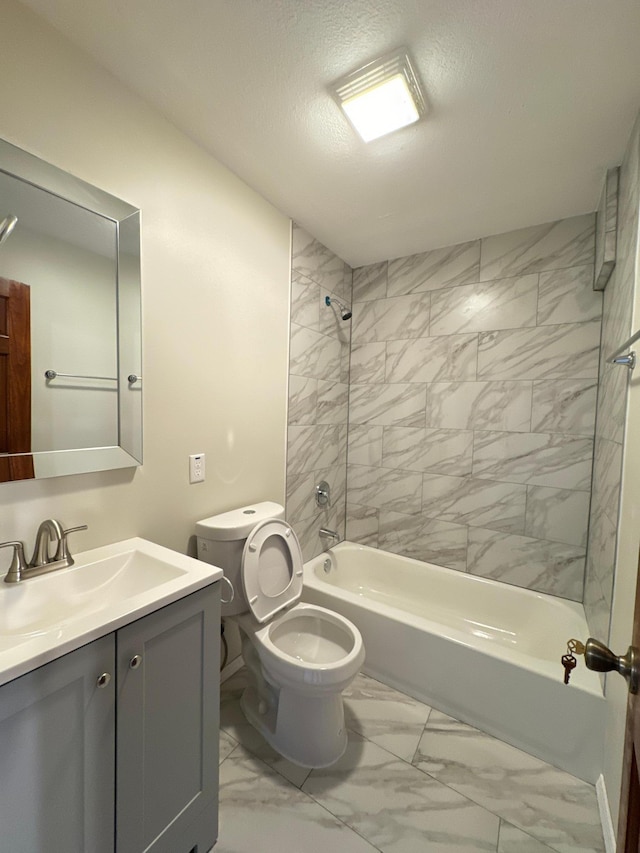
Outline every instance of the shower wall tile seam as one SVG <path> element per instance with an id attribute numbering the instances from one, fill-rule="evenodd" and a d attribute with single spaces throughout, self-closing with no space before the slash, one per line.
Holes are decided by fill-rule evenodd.
<path id="1" fill-rule="evenodd" d="M 493 475 L 489 476 L 482 476 L 477 473 L 461 474 L 450 473 L 445 475 L 434 467 L 412 467 L 408 464 L 399 466 L 383 462 L 374 466 L 359 462 L 352 462 L 351 464 L 359 467 L 376 468 L 382 471 L 412 471 L 416 473 L 433 474 L 439 474 L 456 478 L 469 478 L 487 483 L 520 485 L 535 488 L 555 489 L 559 491 L 572 492 L 580 494 L 589 493 L 589 488 L 572 487 L 566 484 L 561 486 L 539 482 L 529 482 L 525 480 Z M 407 429 L 422 430 L 422 427 L 408 427 Z M 397 429 L 405 429 L 404 427 L 397 427 Z M 460 431 L 465 433 L 474 431 Z M 335 426 L 330 424 L 325 426 Z"/>
<path id="2" fill-rule="evenodd" d="M 510 430 L 490 428 L 485 429 L 478 427 L 474 431 L 478 433 L 503 433 L 506 435 L 529 436 L 538 435 L 542 436 L 549 435 L 557 435 L 569 439 L 580 439 L 593 442 L 593 435 L 585 435 L 563 431 L 553 430 L 537 431 L 531 430 L 527 431 L 519 430 Z"/>
<path id="3" fill-rule="evenodd" d="M 595 214 L 591 213 L 523 228 L 502 234 L 488 236 L 483 238 L 483 248 L 488 252 L 483 257 L 483 264 L 480 274 L 481 280 L 492 279 L 496 277 L 495 273 L 499 268 L 500 274 L 549 271 L 568 268 L 589 263 L 593 264 L 595 260 Z M 488 251 L 491 245 L 492 251 Z"/>
<path id="4" fill-rule="evenodd" d="M 562 540 L 537 537 L 524 533 L 514 533 L 490 527 L 486 525 L 468 525 L 469 529 L 473 531 L 481 531 L 485 530 L 489 532 L 499 534 L 507 537 L 512 536 L 531 540 L 543 544 L 556 545 L 561 546 L 575 553 L 575 558 L 579 560 L 584 558 L 587 550 L 582 546 L 575 545 Z"/>
<path id="5" fill-rule="evenodd" d="M 480 333 L 477 334 L 475 353 L 475 370 L 474 377 L 475 381 L 478 381 L 479 371 L 479 360 L 480 338 Z"/>
<path id="6" fill-rule="evenodd" d="M 471 472 L 469 476 L 473 478 L 473 473 L 475 465 L 476 434 L 477 430 L 473 429 L 472 445 L 471 452 Z"/>
<path id="7" fill-rule="evenodd" d="M 563 476 L 557 476 L 557 462 L 552 462 L 553 479 L 546 484 L 521 473 L 516 478 L 508 474 L 490 478 L 487 470 L 474 478 L 479 441 L 487 432 L 506 436 L 545 436 L 542 446 L 550 446 L 555 456 L 565 440 L 570 448 L 585 451 L 581 441 L 594 435 L 589 430 L 590 377 L 572 382 L 574 376 L 554 368 L 552 381 L 543 375 L 522 375 L 503 368 L 495 377 L 483 364 L 479 343 L 497 331 L 489 316 L 471 322 L 480 324 L 462 337 L 469 325 L 441 311 L 462 303 L 465 286 L 469 295 L 481 293 L 493 298 L 502 318 L 508 317 L 503 306 L 520 304 L 515 294 L 535 293 L 535 299 L 523 302 L 532 316 L 525 318 L 513 313 L 506 332 L 562 326 L 575 329 L 594 321 L 592 303 L 578 302 L 577 322 L 564 322 L 579 296 L 571 290 L 585 274 L 571 269 L 588 267 L 583 242 L 592 227 L 592 217 L 586 216 L 565 224 L 556 222 L 522 233 L 529 243 L 533 235 L 543 248 L 550 247 L 553 252 L 571 253 L 581 261 L 566 265 L 559 262 L 559 254 L 554 258 L 534 258 L 530 244 L 526 247 L 526 262 L 537 264 L 536 269 L 519 269 L 503 264 L 498 274 L 483 278 L 487 271 L 485 252 L 490 237 L 403 259 L 363 267 L 352 273 L 354 320 L 348 370 L 353 378 L 349 384 L 348 419 L 348 437 L 358 435 L 356 443 L 348 442 L 344 462 L 364 486 L 371 477 L 370 489 L 378 479 L 407 469 L 392 466 L 405 465 L 414 476 L 416 492 L 408 516 L 412 530 L 419 531 L 423 517 L 423 546 L 428 546 L 429 522 L 439 522 L 464 529 L 464 568 L 468 571 L 469 530 L 494 531 L 504 543 L 506 536 L 518 536 L 541 553 L 545 542 L 576 555 L 579 546 L 547 534 L 547 538 L 540 536 L 542 515 L 531 516 L 531 499 L 536 495 L 538 507 L 542 496 L 549 495 L 570 509 L 582 506 L 579 496 L 586 492 L 575 478 L 563 484 Z M 422 452 L 412 439 L 422 435 L 448 441 L 471 433 L 469 465 L 464 474 L 444 474 L 437 461 L 419 458 Z M 377 507 L 367 506 L 365 492 L 359 487 L 357 492 L 347 489 L 344 503 L 361 509 L 346 512 L 353 519 L 361 519 L 359 530 L 383 548 L 389 536 L 389 512 L 397 511 L 376 499 Z M 410 395 L 410 386 L 424 386 L 420 418 L 392 411 L 383 417 L 371 413 L 380 394 L 394 386 L 404 385 Z M 413 334 L 406 332 L 397 309 L 394 320 L 382 319 L 379 329 L 361 335 L 357 320 L 358 310 L 368 311 L 375 322 L 393 307 L 418 304 L 429 307 L 428 323 L 422 328 L 414 323 Z M 467 498 L 446 497 L 440 512 L 437 502 L 427 497 L 427 489 L 448 476 L 435 494 L 448 494 L 446 482 L 468 483 Z M 453 353 L 459 359 L 465 350 L 460 348 L 465 337 L 476 348 L 466 352 L 472 359 L 461 374 L 451 360 Z M 372 439 L 385 444 L 384 455 L 372 466 L 367 464 L 367 444 Z M 566 269 L 557 294 L 548 275 L 545 280 L 547 297 L 542 302 L 542 273 Z M 517 489 L 518 508 L 504 511 L 504 495 L 510 494 L 509 489 Z M 540 332 L 540 341 L 555 340 L 565 332 Z M 462 396 L 440 408 L 448 391 Z M 367 299 L 363 286 L 375 286 L 374 299 Z M 447 349 L 435 344 L 438 339 L 456 341 Z M 501 393 L 513 395 L 504 402 L 509 408 L 502 411 Z M 463 554 L 456 551 L 456 568 L 461 568 Z M 478 520 L 460 518 L 466 512 L 475 513 Z M 360 349 L 360 357 L 355 363 L 353 357 L 360 345 L 372 349 Z M 481 487 L 473 485 L 474 481 L 487 483 L 487 495 Z M 459 549 L 463 539 L 458 531 L 455 547 Z M 490 500 L 502 498 L 503 506 L 492 505 Z M 435 394 L 438 383 L 441 397 L 437 405 Z M 513 405 L 517 401 L 519 412 L 514 420 Z M 317 384 L 321 388 L 324 380 L 318 373 Z M 446 291 L 457 295 L 450 303 Z M 385 328 L 385 322 L 397 325 L 395 329 Z M 434 352 L 428 345 L 428 340 L 438 346 Z M 397 443 L 404 434 L 412 440 Z M 371 373 L 374 356 L 377 376 Z M 525 276 L 530 276 L 528 285 L 520 281 Z M 570 535 L 576 538 L 579 534 L 577 527 Z M 432 361 L 436 352 L 441 365 Z M 444 326 L 439 318 L 450 317 Z M 339 416 L 330 410 L 328 418 Z M 366 308 L 367 304 L 377 303 L 377 307 Z M 373 346 L 378 343 L 382 346 L 376 351 Z M 552 489 L 537 493 L 535 489 Z M 526 578 L 518 584 L 528 585 Z M 405 546 L 396 539 L 397 547 Z M 387 444 L 392 435 L 394 444 Z M 576 495 L 577 504 L 569 495 Z"/>
<path id="8" fill-rule="evenodd" d="M 445 473 L 440 469 L 433 467 L 412 468 L 406 465 L 399 468 L 395 466 L 382 464 L 374 466 L 351 462 L 350 465 L 354 465 L 359 467 L 376 468 L 382 472 L 395 471 L 405 471 L 420 474 L 429 474 L 471 479 L 485 482 L 488 484 L 495 484 L 528 486 L 534 488 L 540 488 L 553 489 L 580 494 L 589 494 L 589 488 L 574 488 L 567 486 L 550 485 L 540 482 L 527 482 L 520 479 L 508 479 L 504 477 L 501 478 L 494 475 L 490 477 L 480 476 L 472 472 L 468 474 Z"/>
<path id="9" fill-rule="evenodd" d="M 594 265 L 594 251 L 591 251 L 587 258 L 578 262 L 559 264 L 554 264 L 553 259 L 549 258 L 548 267 L 543 255 L 538 261 L 532 259 L 529 263 L 539 263 L 543 265 L 529 272 L 515 272 L 508 275 L 492 276 L 485 278 L 480 277 L 461 282 L 450 283 L 444 288 L 436 289 L 448 289 L 474 283 L 495 281 L 520 275 L 539 274 L 545 272 L 554 272 L 581 266 Z M 480 238 L 476 240 L 466 241 L 447 247 L 436 248 L 414 256 L 403 256 L 384 262 L 379 262 L 368 266 L 375 267 L 381 264 L 387 264 L 392 263 L 396 264 L 409 259 L 447 250 L 451 251 L 462 246 L 469 246 L 479 243 L 479 259 L 477 265 L 481 271 L 484 264 L 483 253 L 485 245 L 488 241 L 505 235 L 499 234 Z M 554 220 L 537 226 L 530 226 L 517 230 L 524 231 L 544 228 L 550 226 L 555 226 L 571 220 Z M 572 219 L 593 218 L 594 213 L 577 215 Z M 365 266 L 354 269 L 354 273 L 369 268 Z M 595 227 L 591 227 L 586 230 L 595 232 Z"/>
<path id="10" fill-rule="evenodd" d="M 441 521 L 447 524 L 460 528 L 464 527 L 470 530 L 487 530 L 507 536 L 517 536 L 539 542 L 564 546 L 576 552 L 578 558 L 586 557 L 586 546 L 568 542 L 564 539 L 536 536 L 523 530 L 515 529 L 507 529 L 503 527 L 494 526 L 489 522 L 474 524 L 453 520 L 451 518 L 436 514 L 426 514 L 422 512 L 411 513 L 406 511 L 397 513 L 413 517 L 418 516 L 434 521 Z M 376 507 L 354 503 L 353 505 L 365 508 L 375 509 L 379 511 L 385 511 L 385 507 Z M 300 518 L 305 519 L 309 517 L 305 515 Z"/>
<path id="11" fill-rule="evenodd" d="M 499 276 L 495 278 L 480 279 L 479 283 L 486 283 L 507 278 L 513 278 L 522 275 L 541 275 L 547 273 L 561 272 L 572 269 L 588 266 L 593 267 L 593 261 L 583 261 L 578 263 L 573 263 L 566 265 L 543 267 L 527 272 L 513 273 L 503 276 Z"/>
<path id="12" fill-rule="evenodd" d="M 292 300 L 291 335 L 298 334 L 297 346 L 292 346 L 289 365 L 290 381 L 290 405 L 288 421 L 288 461 L 286 475 L 287 517 L 297 528 L 306 560 L 324 547 L 317 532 L 322 525 L 344 530 L 346 514 L 346 460 L 348 429 L 348 392 L 350 345 L 350 326 L 344 327 L 329 313 L 333 310 L 323 304 L 326 295 L 351 304 L 351 269 L 340 259 L 295 225 L 294 234 L 294 254 L 305 253 L 304 262 L 294 256 L 292 264 Z M 327 512 L 315 506 L 313 484 L 323 478 L 330 480 L 334 488 L 332 506 Z M 317 451 L 310 455 L 308 451 L 314 447 Z"/>
<path id="13" fill-rule="evenodd" d="M 527 326 L 517 326 L 502 328 L 497 328 L 477 331 L 479 335 L 489 335 L 493 333 L 510 332 L 525 332 L 540 329 L 546 330 L 551 328 L 555 328 L 559 326 L 564 326 L 572 328 L 577 327 L 589 327 L 601 322 L 598 318 L 589 320 L 574 322 L 550 323 L 543 323 Z"/>
<path id="14" fill-rule="evenodd" d="M 338 340 L 342 342 L 337 336 L 329 334 L 311 326 L 296 322 L 297 321 L 292 321 L 292 326 L 296 326 L 307 330 L 313 332 L 313 333 L 329 339 L 334 341 Z"/>
<path id="15" fill-rule="evenodd" d="M 537 329 L 546 330 L 557 328 L 561 326 L 576 329 L 590 327 L 600 323 L 599 318 L 576 322 L 541 323 L 524 326 L 513 326 L 466 331 L 462 330 L 453 332 L 400 337 L 397 336 L 363 341 L 355 346 L 365 345 L 371 343 L 384 343 L 445 338 L 466 335 L 486 336 L 497 333 L 520 332 L 533 331 Z M 296 323 L 298 325 L 320 334 L 316 329 Z M 372 303 L 360 303 L 367 306 Z M 354 310 L 358 309 L 356 303 Z"/>
<path id="16" fill-rule="evenodd" d="M 494 526 L 501 521 L 499 519 L 492 523 L 486 520 L 481 523 L 474 524 L 469 521 L 462 521 L 458 517 L 454 517 L 452 512 L 445 516 L 436 512 L 432 513 L 425 506 L 425 501 L 426 479 L 427 475 L 423 479 L 423 512 L 425 516 L 437 520 L 442 520 L 463 525 L 469 528 L 474 528 L 478 527 L 491 529 L 497 532 L 503 532 L 525 535 L 524 528 L 524 520 L 521 526 L 508 528 L 504 526 Z M 470 514 L 470 510 L 466 510 L 466 515 Z M 530 537 L 534 539 L 540 537 Z M 504 485 L 499 483 L 495 485 Z"/>
<path id="17" fill-rule="evenodd" d="M 332 335 L 319 329 L 314 329 L 314 327 L 309 325 L 305 323 L 300 323 L 296 320 L 292 320 L 292 326 L 298 326 L 302 329 L 306 329 L 311 332 L 313 332 L 317 335 L 322 335 L 323 338 L 328 338 L 333 341 L 339 340 L 342 343 L 341 339 L 336 335 Z"/>
<path id="18" fill-rule="evenodd" d="M 534 392 L 535 380 L 524 380 L 530 382 L 531 386 L 530 408 L 529 421 L 529 432 L 532 432 L 533 426 L 534 397 Z"/>
<path id="19" fill-rule="evenodd" d="M 316 287 L 321 287 L 318 283 L 303 272 L 292 267 L 292 280 L 295 278 L 299 278 L 304 280 L 302 283 L 306 285 L 312 285 Z"/>
<path id="20" fill-rule="evenodd" d="M 382 505 L 381 507 L 368 507 L 377 513 L 388 514 L 414 521 L 421 519 L 429 521 L 440 522 L 445 525 L 451 533 L 464 530 L 467 543 L 471 533 L 478 534 L 486 533 L 499 536 L 504 540 L 511 538 L 521 540 L 525 540 L 530 543 L 538 543 L 534 546 L 543 549 L 557 546 L 559 555 L 569 557 L 581 565 L 585 558 L 585 548 L 562 540 L 536 537 L 524 533 L 514 532 L 485 525 L 475 525 L 463 524 L 434 516 L 424 516 L 418 512 L 410 513 L 405 510 L 387 509 Z M 576 600 L 576 595 L 567 593 L 562 596 Z M 367 509 L 366 505 L 358 504 L 351 505 Z M 526 584 L 514 584 L 520 586 L 527 585 Z M 469 571 L 468 565 L 464 570 Z M 467 559 L 464 564 L 469 564 Z"/>

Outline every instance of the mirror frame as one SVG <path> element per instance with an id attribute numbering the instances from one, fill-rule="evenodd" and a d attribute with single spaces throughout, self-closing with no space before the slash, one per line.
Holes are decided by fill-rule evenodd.
<path id="1" fill-rule="evenodd" d="M 34 187 L 112 221 L 116 230 L 117 323 L 118 385 L 118 445 L 109 446 L 33 452 L 29 454 L 0 454 L 4 458 L 33 457 L 35 479 L 137 466 L 142 464 L 142 333 L 141 310 L 140 237 L 140 210 L 116 197 L 52 165 L 0 138 L 0 172 L 28 183 Z M 130 357 L 124 365 L 121 331 L 123 327 L 124 308 L 122 295 L 125 287 L 129 295 L 138 294 L 126 300 L 129 311 L 133 301 L 140 338 L 138 363 L 132 366 Z M 126 378 L 133 372 L 141 379 L 132 385 Z"/>

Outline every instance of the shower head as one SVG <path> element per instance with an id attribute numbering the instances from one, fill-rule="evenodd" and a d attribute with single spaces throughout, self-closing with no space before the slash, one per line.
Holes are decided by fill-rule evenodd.
<path id="1" fill-rule="evenodd" d="M 334 299 L 333 301 L 338 307 L 340 311 L 341 319 L 345 321 L 351 319 L 352 315 L 352 311 L 344 306 L 339 301 Z M 325 296 L 325 303 L 328 307 L 332 304 L 332 300 L 330 296 Z"/>
<path id="2" fill-rule="evenodd" d="M 0 223 L 0 244 L 6 241 L 14 229 L 18 221 L 18 216 L 9 213 Z"/>

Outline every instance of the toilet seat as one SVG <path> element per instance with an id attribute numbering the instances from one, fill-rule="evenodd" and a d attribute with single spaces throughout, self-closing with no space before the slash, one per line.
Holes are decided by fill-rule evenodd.
<path id="1" fill-rule="evenodd" d="M 299 600 L 302 592 L 303 580 L 303 561 L 302 554 L 296 534 L 287 523 L 279 519 L 268 519 L 256 525 L 245 542 L 242 558 L 242 583 L 246 599 L 254 617 L 261 625 L 270 620 L 275 614 Z"/>

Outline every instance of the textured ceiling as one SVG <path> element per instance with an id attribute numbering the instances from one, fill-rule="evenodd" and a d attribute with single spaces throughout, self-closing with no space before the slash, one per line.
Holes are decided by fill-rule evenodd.
<path id="1" fill-rule="evenodd" d="M 632 0 L 243 0 L 23 0 L 253 187 L 351 264 L 356 266 L 595 209 L 605 169 L 620 162 L 640 100 L 640 1 Z M 426 121 L 366 145 L 359 140 L 326 90 L 336 78 L 400 45 L 408 45 L 426 92 L 430 111 Z"/>

